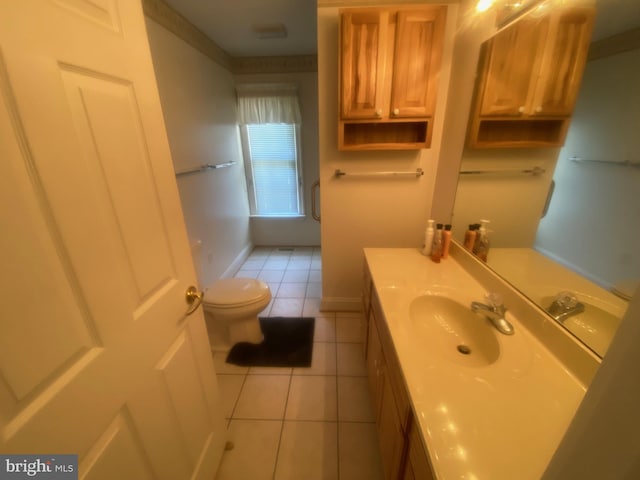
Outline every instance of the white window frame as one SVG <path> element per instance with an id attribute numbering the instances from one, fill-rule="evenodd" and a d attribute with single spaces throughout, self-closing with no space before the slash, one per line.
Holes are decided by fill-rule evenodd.
<path id="1" fill-rule="evenodd" d="M 250 210 L 250 217 L 271 218 L 304 218 L 306 215 L 304 205 L 303 183 L 301 151 L 300 130 L 300 124 L 290 123 L 294 128 L 296 179 L 296 191 L 298 208 L 298 212 L 294 214 L 267 214 L 258 213 L 258 208 L 256 198 L 254 177 L 247 125 L 240 125 L 240 133 L 244 163 L 245 173 Z M 252 124 L 256 126 L 261 124 Z"/>

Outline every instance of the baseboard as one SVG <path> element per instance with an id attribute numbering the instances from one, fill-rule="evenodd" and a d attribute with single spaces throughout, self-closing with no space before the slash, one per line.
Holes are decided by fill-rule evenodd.
<path id="1" fill-rule="evenodd" d="M 329 311 L 350 312 L 358 312 L 362 311 L 362 299 L 359 297 L 322 297 L 320 304 L 320 311 L 323 312 Z"/>
<path id="2" fill-rule="evenodd" d="M 234 277 L 251 253 L 254 247 L 254 246 L 251 242 L 244 247 L 227 269 L 223 273 L 220 278 L 230 278 Z"/>

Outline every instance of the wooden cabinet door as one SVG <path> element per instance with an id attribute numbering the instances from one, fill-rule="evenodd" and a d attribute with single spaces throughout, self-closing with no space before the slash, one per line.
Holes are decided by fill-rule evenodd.
<path id="1" fill-rule="evenodd" d="M 371 9 L 357 12 L 344 12 L 341 17 L 341 70 L 340 74 L 341 88 L 341 118 L 348 119 L 381 118 L 384 112 L 383 99 L 384 80 L 386 69 L 387 47 L 389 16 L 388 12 Z"/>
<path id="2" fill-rule="evenodd" d="M 390 112 L 390 117 L 429 117 L 433 116 L 435 109 L 436 90 L 441 57 L 446 11 L 446 7 L 434 7 L 426 9 L 399 11 L 397 17 Z"/>
<path id="3" fill-rule="evenodd" d="M 379 415 L 382 398 L 382 391 L 384 380 L 384 359 L 381 344 L 379 337 L 373 312 L 371 311 L 369 317 L 368 336 L 367 355 L 366 362 L 374 412 L 377 420 Z"/>
<path id="4" fill-rule="evenodd" d="M 541 39 L 544 39 L 548 28 L 548 20 L 532 21 L 523 19 L 516 24 L 500 32 L 486 42 L 483 48 L 483 65 L 479 73 L 484 82 L 481 101 L 480 116 L 520 116 L 527 111 L 527 101 L 533 76 L 539 64 Z"/>
<path id="5" fill-rule="evenodd" d="M 394 480 L 399 479 L 402 472 L 405 442 L 405 438 L 403 434 L 392 389 L 391 382 L 383 382 L 381 407 L 378 422 L 378 436 L 385 480 Z"/>
<path id="6" fill-rule="evenodd" d="M 593 8 L 587 7 L 575 7 L 560 11 L 551 23 L 548 40 L 539 79 L 531 105 L 531 115 L 547 116 L 549 115 L 570 116 L 574 107 L 587 57 L 595 13 Z"/>

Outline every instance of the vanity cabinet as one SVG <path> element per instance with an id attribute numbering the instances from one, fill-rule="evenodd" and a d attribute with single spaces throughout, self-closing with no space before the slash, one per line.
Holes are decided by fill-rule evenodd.
<path id="1" fill-rule="evenodd" d="M 512 25 L 505 28 L 484 43 L 481 50 L 476 88 L 468 135 L 468 146 L 477 148 L 562 146 L 564 141 L 579 89 L 588 51 L 595 11 L 593 7 L 564 7 L 555 9 L 542 17 L 530 13 Z"/>
<path id="2" fill-rule="evenodd" d="M 340 27 L 339 96 L 340 100 L 339 137 L 339 150 L 419 149 L 429 147 L 431 139 L 433 117 L 435 109 L 437 84 L 443 41 L 446 13 L 446 6 L 426 6 L 407 8 L 353 8 L 341 10 Z"/>
<path id="3" fill-rule="evenodd" d="M 378 432 L 379 444 L 385 480 L 411 479 L 426 480 L 433 478 L 427 456 L 414 420 L 408 393 L 398 359 L 376 294 L 371 284 L 370 276 L 365 267 L 365 283 L 363 299 L 365 299 L 365 311 L 368 312 L 366 354 L 366 361 L 373 406 Z"/>

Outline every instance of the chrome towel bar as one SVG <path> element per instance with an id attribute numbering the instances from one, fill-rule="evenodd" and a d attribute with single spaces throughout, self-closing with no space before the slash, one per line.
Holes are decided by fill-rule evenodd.
<path id="1" fill-rule="evenodd" d="M 341 169 L 336 169 L 334 175 L 338 178 L 345 176 L 408 176 L 419 177 L 424 175 L 424 171 L 420 168 L 418 168 L 414 171 L 404 171 L 400 172 L 396 171 L 365 172 L 358 172 L 350 173 L 339 170 Z"/>
<path id="2" fill-rule="evenodd" d="M 524 169 L 520 170 L 512 169 L 490 170 L 462 170 L 458 173 L 461 175 L 494 174 L 515 174 L 540 175 L 546 172 L 546 169 L 536 166 L 530 169 Z"/>
<path id="3" fill-rule="evenodd" d="M 627 160 L 609 161 L 605 160 L 585 159 L 575 156 L 569 157 L 570 161 L 578 163 L 594 163 L 604 165 L 622 166 L 633 167 L 640 167 L 640 162 L 634 162 Z"/>
<path id="4" fill-rule="evenodd" d="M 213 169 L 218 169 L 222 168 L 229 167 L 237 163 L 234 161 L 218 164 L 206 164 L 187 170 L 176 172 L 176 177 L 184 175 L 192 174 L 207 171 Z"/>

